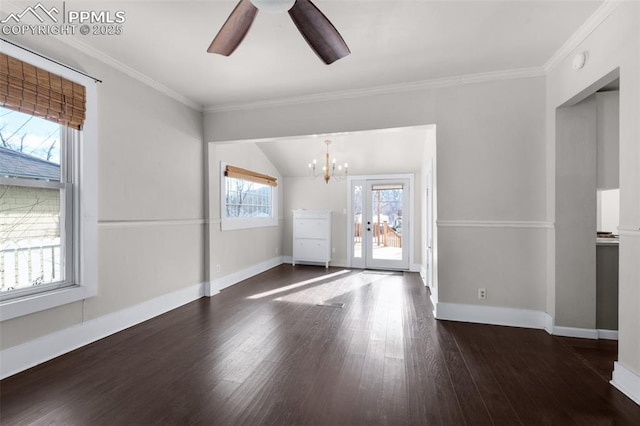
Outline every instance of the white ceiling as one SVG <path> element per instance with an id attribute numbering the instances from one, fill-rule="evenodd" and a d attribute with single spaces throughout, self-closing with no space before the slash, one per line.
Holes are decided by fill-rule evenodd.
<path id="1" fill-rule="evenodd" d="M 208 54 L 206 49 L 236 4 L 236 0 L 181 1 L 151 0 L 123 1 L 74 1 L 66 1 L 67 8 L 75 10 L 123 10 L 127 14 L 122 34 L 117 36 L 62 36 L 58 38 L 105 61 L 166 89 L 176 97 L 195 107 L 221 107 L 272 100 L 357 90 L 476 74 L 514 70 L 540 70 L 601 4 L 603 0 L 445 0 L 398 0 L 390 1 L 314 0 L 314 4 L 322 10 L 340 32 L 353 53 L 329 66 L 320 61 L 306 43 L 286 14 L 276 15 L 260 13 L 242 44 L 231 57 Z M 333 141 L 329 152 L 341 163 L 348 162 L 350 173 L 359 175 L 401 173 L 419 170 L 426 135 L 424 127 L 383 131 L 313 136 L 264 141 L 258 145 L 283 176 L 305 176 L 308 172 L 307 164 L 315 158 L 322 163 L 327 137 Z M 2 18 L 9 12 L 19 12 L 35 2 L 3 0 L 0 6 Z M 21 37 L 12 37 L 18 44 Z"/>
<path id="2" fill-rule="evenodd" d="M 435 1 L 431 0 L 389 1 L 314 0 L 315 5 L 322 10 L 340 32 L 352 51 L 351 55 L 328 66 L 318 59 L 300 35 L 287 14 L 276 15 L 260 12 L 244 41 L 232 56 L 227 57 L 206 53 L 207 48 L 237 2 L 220 0 L 198 1 L 177 1 L 139 0 L 135 1 L 66 1 L 67 8 L 91 10 L 126 11 L 123 35 L 113 36 L 76 35 L 73 43 L 82 45 L 99 57 L 117 61 L 201 106 L 212 107 L 390 85 L 448 77 L 543 66 L 601 4 L 603 0 L 501 0 Z M 4 0 L 2 11 L 19 11 L 34 2 Z"/>

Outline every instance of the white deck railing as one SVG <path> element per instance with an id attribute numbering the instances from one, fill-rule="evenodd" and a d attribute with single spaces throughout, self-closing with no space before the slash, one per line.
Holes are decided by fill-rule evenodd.
<path id="1" fill-rule="evenodd" d="M 0 291 L 5 291 L 17 288 L 22 288 L 57 281 L 61 278 L 60 264 L 60 239 L 48 239 L 46 240 L 33 240 L 17 243 L 7 243 L 0 245 Z"/>

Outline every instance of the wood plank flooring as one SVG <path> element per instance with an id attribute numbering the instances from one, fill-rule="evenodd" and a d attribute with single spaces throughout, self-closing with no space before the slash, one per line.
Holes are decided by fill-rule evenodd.
<path id="1" fill-rule="evenodd" d="M 611 345 L 550 336 L 545 331 L 440 321 L 434 320 L 428 293 L 416 274 L 388 275 L 341 269 L 283 265 L 227 289 L 213 298 L 204 298 L 0 382 L 0 424 L 5 425 L 482 425 L 640 425 L 640 408 L 608 383 L 616 351 Z M 344 309 L 316 305 L 321 302 L 344 302 Z"/>

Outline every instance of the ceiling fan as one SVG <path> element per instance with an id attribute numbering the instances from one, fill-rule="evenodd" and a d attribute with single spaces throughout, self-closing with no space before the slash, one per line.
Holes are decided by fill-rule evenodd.
<path id="1" fill-rule="evenodd" d="M 275 13 L 281 13 L 287 11 L 296 26 L 309 45 L 324 63 L 329 64 L 350 54 L 350 50 L 339 33 L 324 14 L 310 0 L 240 0 L 206 51 L 227 56 L 231 55 L 247 34 L 259 10 Z"/>

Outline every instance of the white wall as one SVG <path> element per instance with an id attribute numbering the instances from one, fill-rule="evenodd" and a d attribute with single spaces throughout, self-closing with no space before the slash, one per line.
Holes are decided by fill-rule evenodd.
<path id="1" fill-rule="evenodd" d="M 610 190 L 601 190 L 597 191 L 597 231 L 610 232 L 617 234 L 620 223 L 620 189 L 612 189 Z"/>
<path id="2" fill-rule="evenodd" d="M 208 241 L 210 253 L 208 260 L 208 265 L 212 294 L 229 285 L 225 278 L 235 273 L 251 268 L 255 265 L 280 257 L 282 253 L 282 227 L 283 201 L 286 185 L 279 172 L 254 143 L 210 143 L 208 147 L 208 193 L 209 225 Z M 278 225 L 269 227 L 221 231 L 220 224 L 221 215 L 220 204 L 220 166 L 221 162 L 273 176 L 278 178 Z"/>
<path id="3" fill-rule="evenodd" d="M 428 90 L 335 100 L 330 102 L 306 103 L 240 111 L 222 111 L 205 113 L 205 137 L 208 141 L 290 136 L 432 124 L 437 124 L 438 226 L 440 302 L 479 304 L 545 310 L 545 203 L 544 78 L 536 77 L 482 83 Z M 477 287 L 487 287 L 489 298 L 483 302 L 477 299 Z M 296 183 L 286 180 L 284 185 L 293 184 L 292 193 L 305 190 Z M 422 202 L 416 200 L 418 213 Z"/>
<path id="4" fill-rule="evenodd" d="M 420 175 L 420 179 L 423 184 L 423 189 L 420 196 L 421 226 L 422 226 L 421 237 L 419 242 L 422 250 L 421 264 L 422 268 L 421 275 L 426 284 L 430 285 L 431 297 L 434 302 L 438 302 L 438 260 L 438 230 L 436 225 L 438 218 L 437 212 L 438 208 L 437 155 L 437 131 L 436 126 L 431 126 L 426 130 L 425 141 L 425 148 L 423 152 L 423 163 Z M 428 238 L 429 226 L 431 229 L 431 270 L 427 267 L 429 253 L 427 247 L 429 243 L 429 236 Z M 428 205 L 428 198 L 427 196 L 429 173 L 431 173 L 431 206 Z M 427 210 L 431 207 L 431 217 Z M 427 222 L 432 221 L 431 225 Z"/>
<path id="5" fill-rule="evenodd" d="M 574 99 L 578 100 L 595 91 L 605 82 L 603 78 L 608 75 L 615 78 L 619 69 L 620 83 L 620 221 L 619 322 L 619 364 L 631 374 L 635 374 L 636 398 L 640 400 L 640 320 L 640 241 L 640 142 L 640 57 L 640 2 L 631 1 L 623 3 L 569 55 L 549 73 L 547 80 L 547 181 L 548 221 L 555 221 L 554 205 L 556 200 L 555 183 L 556 108 Z M 573 54 L 585 51 L 589 51 L 589 61 L 582 70 L 574 70 L 571 65 Z M 548 270 L 555 270 L 555 234 L 550 230 L 548 242 Z M 548 300 L 548 311 L 553 312 L 558 309 L 555 299 L 551 296 Z M 548 295 L 555 295 L 557 283 L 550 278 Z"/>
<path id="6" fill-rule="evenodd" d="M 98 84 L 98 164 L 99 186 L 98 295 L 90 299 L 0 323 L 1 346 L 4 350 L 135 305 L 181 289 L 200 284 L 204 281 L 203 198 L 203 157 L 202 114 L 176 101 L 106 65 L 48 37 L 34 37 L 17 40 L 39 52 L 100 78 L 103 82 Z"/>

